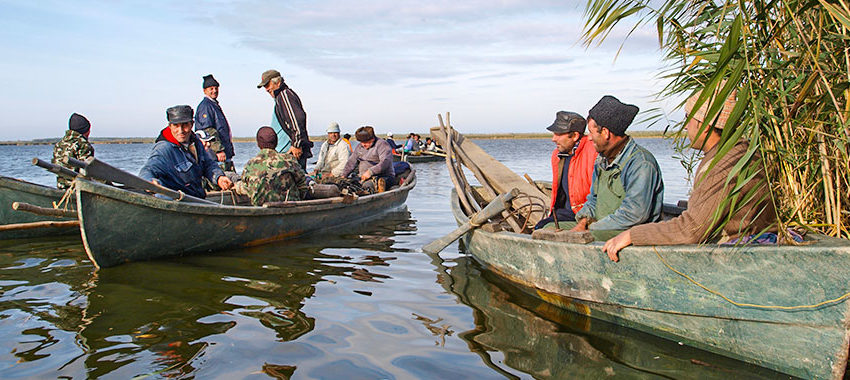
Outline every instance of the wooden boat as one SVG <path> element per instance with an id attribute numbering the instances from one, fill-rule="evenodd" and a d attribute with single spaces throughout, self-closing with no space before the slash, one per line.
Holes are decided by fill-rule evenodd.
<path id="1" fill-rule="evenodd" d="M 0 227 L 40 222 L 61 222 L 74 221 L 70 218 L 43 216 L 21 211 L 12 210 L 12 202 L 22 202 L 46 208 L 53 208 L 52 203 L 60 201 L 65 191 L 52 187 L 48 187 L 8 177 L 0 177 Z M 0 240 L 22 238 L 32 238 L 57 235 L 67 235 L 79 232 L 78 226 L 70 226 L 66 223 L 40 223 L 40 228 L 20 228 L 0 230 Z M 71 209 L 76 206 L 72 200 L 70 204 Z"/>
<path id="2" fill-rule="evenodd" d="M 433 162 L 444 161 L 445 159 L 443 156 L 430 154 L 421 154 L 417 155 L 405 155 L 404 157 L 395 155 L 393 157 L 394 162 L 403 161 L 407 162 L 411 164 L 418 163 Z"/>
<path id="3" fill-rule="evenodd" d="M 846 368 L 850 335 L 850 302 L 840 296 L 850 290 L 847 277 L 850 272 L 850 241 L 814 234 L 807 237 L 807 244 L 799 246 L 752 245 L 746 246 L 693 245 L 646 247 L 628 247 L 621 251 L 619 263 L 612 262 L 601 250 L 602 241 L 584 245 L 532 239 L 530 235 L 505 231 L 489 232 L 479 228 L 462 237 L 465 249 L 487 269 L 520 286 L 529 293 L 557 306 L 595 318 L 623 325 L 692 346 L 803 378 L 843 378 Z M 467 223 L 468 217 L 461 209 L 457 194 L 453 192 L 452 211 L 458 224 Z M 713 294 L 673 270 L 678 271 L 717 293 Z M 818 305 L 784 310 L 773 306 Z M 742 304 L 736 305 L 722 298 L 719 294 Z"/>
<path id="4" fill-rule="evenodd" d="M 88 257 L 98 267 L 109 267 L 127 262 L 246 246 L 265 244 L 372 218 L 401 206 L 416 183 L 415 172 L 411 171 L 403 185 L 382 193 L 360 197 L 347 204 L 342 197 L 296 202 L 279 208 L 223 205 L 178 202 L 123 190 L 83 179 L 77 179 L 76 192 L 81 234 Z"/>

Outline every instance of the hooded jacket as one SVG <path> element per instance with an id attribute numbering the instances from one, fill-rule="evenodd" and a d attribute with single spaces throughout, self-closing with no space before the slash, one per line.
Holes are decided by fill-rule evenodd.
<path id="1" fill-rule="evenodd" d="M 578 145 L 570 161 L 569 167 L 566 174 L 569 186 L 569 200 L 571 209 L 574 213 L 578 213 L 582 208 L 590 191 L 591 186 L 594 163 L 598 154 L 588 136 L 584 135 L 577 143 Z M 552 174 L 552 192 L 550 206 L 550 210 L 555 210 L 558 191 L 561 182 L 560 171 L 562 158 L 558 156 L 559 152 L 557 148 L 552 153 L 551 158 Z"/>
<path id="2" fill-rule="evenodd" d="M 190 136 L 189 149 L 183 147 L 173 136 L 170 129 L 166 126 L 157 138 L 147 162 L 140 170 L 139 176 L 148 181 L 156 179 L 162 186 L 200 198 L 206 197 L 202 182 L 204 176 L 216 184 L 218 177 L 225 175 L 219 167 L 205 152 L 203 146 L 193 132 Z"/>

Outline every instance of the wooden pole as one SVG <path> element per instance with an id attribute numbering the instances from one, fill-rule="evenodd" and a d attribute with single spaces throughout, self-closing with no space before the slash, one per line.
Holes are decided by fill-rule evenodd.
<path id="1" fill-rule="evenodd" d="M 448 173 L 458 195 L 462 207 L 467 215 L 472 215 L 474 212 L 456 175 L 452 161 L 451 139 L 446 139 L 446 162 Z M 441 114 L 438 114 L 438 119 L 443 132 L 446 128 Z"/>
<path id="2" fill-rule="evenodd" d="M 454 141 L 452 142 L 453 162 L 457 178 L 459 179 L 464 190 L 465 195 L 475 211 L 476 212 L 481 210 L 481 206 L 473 195 L 473 191 L 468 181 L 465 176 L 461 162 L 457 154 L 458 150 Z M 450 136 L 453 132 L 450 121 L 450 113 L 446 112 L 446 131 Z"/>
<path id="3" fill-rule="evenodd" d="M 51 228 L 74 227 L 79 227 L 79 220 L 75 220 L 73 221 L 46 221 L 26 223 L 10 224 L 4 225 L 0 225 L 0 231 L 21 230 L 40 228 Z"/>
<path id="4" fill-rule="evenodd" d="M 78 216 L 76 211 L 59 209 L 51 208 L 45 208 L 22 202 L 13 202 L 11 206 L 12 209 L 18 211 L 23 211 L 28 212 L 39 215 L 48 216 L 62 217 L 69 218 L 77 218 Z"/>
<path id="5" fill-rule="evenodd" d="M 511 192 L 498 196 L 491 201 L 481 210 L 475 214 L 470 216 L 468 221 L 447 235 L 428 244 L 422 248 L 423 252 L 431 254 L 436 254 L 467 232 L 487 222 L 488 219 L 492 218 L 509 207 L 509 202 L 520 192 L 514 188 Z"/>

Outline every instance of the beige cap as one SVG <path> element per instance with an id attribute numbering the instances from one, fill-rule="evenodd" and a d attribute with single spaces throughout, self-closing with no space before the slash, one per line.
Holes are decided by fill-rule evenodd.
<path id="1" fill-rule="evenodd" d="M 710 104 L 714 99 L 710 98 L 706 100 L 698 110 L 693 111 L 693 108 L 702 92 L 700 92 L 690 97 L 686 102 L 685 107 L 686 114 L 692 114 L 692 118 L 704 121 L 707 115 Z M 737 90 L 733 90 L 725 101 L 723 107 L 719 113 L 714 128 L 723 129 L 736 103 Z M 726 82 L 724 80 L 718 87 L 715 95 L 725 86 Z"/>

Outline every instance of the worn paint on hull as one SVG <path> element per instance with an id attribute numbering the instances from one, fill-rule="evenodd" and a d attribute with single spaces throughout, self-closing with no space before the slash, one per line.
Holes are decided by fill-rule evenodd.
<path id="1" fill-rule="evenodd" d="M 403 205 L 409 192 L 415 185 L 415 177 L 400 188 L 374 195 L 361 197 L 349 204 L 341 203 L 310 204 L 283 208 L 272 208 L 181 203 L 126 191 L 84 180 L 78 180 L 76 188 L 81 233 L 86 251 L 91 261 L 98 267 L 109 267 L 127 262 L 256 245 L 282 240 L 370 218 Z"/>
<path id="2" fill-rule="evenodd" d="M 7 177 L 0 177 L 0 223 L 4 225 L 11 224 L 26 223 L 46 221 L 70 221 L 74 219 L 36 215 L 32 213 L 12 210 L 11 206 L 13 202 L 23 202 L 46 208 L 53 208 L 52 202 L 57 202 L 62 198 L 64 191 L 54 188 L 35 184 Z M 78 232 L 79 227 L 64 227 L 40 228 L 22 230 L 0 231 L 0 240 L 74 234 Z M 72 208 L 76 205 L 72 201 L 70 204 Z"/>
<path id="3" fill-rule="evenodd" d="M 841 378 L 846 368 L 850 330 L 850 302 L 845 301 L 807 310 L 785 311 L 736 306 L 698 287 L 665 267 L 650 247 L 628 247 L 621 252 L 619 263 L 611 262 L 601 250 L 601 241 L 585 245 L 533 240 L 529 236 L 507 232 L 489 233 L 479 229 L 464 236 L 464 243 L 470 253 L 487 268 L 527 289 L 534 295 L 540 290 L 560 297 L 544 297 L 559 306 L 724 355 L 804 378 Z M 808 305 L 834 298 L 848 291 L 847 275 L 850 271 L 850 243 L 844 240 L 815 235 L 813 244 L 793 247 L 761 246 L 736 247 L 696 245 L 657 247 L 658 251 L 673 267 L 734 300 L 762 305 Z M 459 225 L 467 220 L 453 195 L 452 210 Z M 593 311 L 585 311 L 576 304 L 581 304 Z"/>

